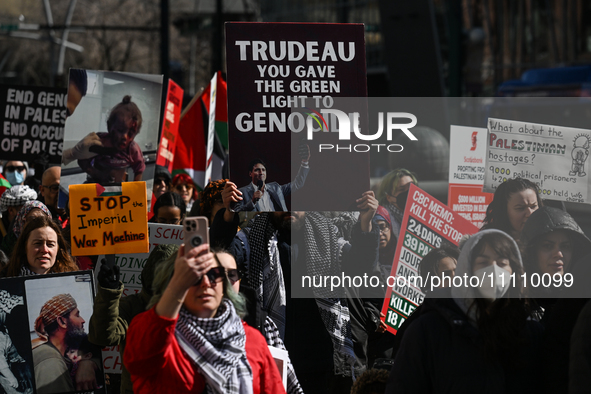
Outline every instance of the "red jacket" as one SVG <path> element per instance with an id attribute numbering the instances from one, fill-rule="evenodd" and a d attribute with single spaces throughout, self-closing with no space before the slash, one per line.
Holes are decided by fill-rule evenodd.
<path id="1" fill-rule="evenodd" d="M 135 316 L 128 329 L 126 350 L 124 354 L 124 363 L 131 375 L 134 394 L 153 393 L 202 393 L 205 387 L 205 380 L 199 373 L 195 364 L 187 358 L 179 346 L 175 336 L 175 330 L 177 319 L 169 319 L 157 315 L 154 308 Z M 260 332 L 243 322 L 246 335 L 246 354 L 253 373 L 253 394 L 285 393 L 279 372 L 274 360 L 271 355 L 264 338 Z"/>

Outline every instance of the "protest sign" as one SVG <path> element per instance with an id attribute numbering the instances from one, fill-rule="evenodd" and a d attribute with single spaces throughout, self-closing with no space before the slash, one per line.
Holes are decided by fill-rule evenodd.
<path id="1" fill-rule="evenodd" d="M 150 253 L 134 253 L 132 254 L 120 254 L 115 257 L 115 264 L 120 267 L 120 280 L 124 285 L 123 296 L 138 294 L 142 288 L 141 273 L 146 263 Z M 183 243 L 184 236 L 183 227 L 179 225 L 170 225 L 154 223 L 148 223 L 149 239 L 149 252 L 152 252 L 155 247 L 160 244 L 172 244 L 179 245 Z M 123 361 L 119 352 L 119 345 L 103 348 L 103 364 L 105 372 L 121 374 L 121 364 Z M 99 262 L 94 272 L 99 273 L 102 258 L 99 256 Z"/>
<path id="2" fill-rule="evenodd" d="M 425 295 L 420 286 L 427 288 L 431 283 L 422 283 L 419 274 L 419 266 L 422 258 L 435 248 L 440 248 L 445 241 L 450 244 L 457 245 L 464 234 L 475 234 L 479 229 L 443 204 L 426 193 L 415 185 L 411 184 L 409 192 L 399 238 L 390 276 L 385 300 L 382 308 L 389 331 L 395 334 L 401 325 L 423 301 Z"/>
<path id="3" fill-rule="evenodd" d="M 110 187 L 106 189 L 97 184 L 70 185 L 71 233 L 72 237 L 71 244 L 73 256 L 85 256 L 105 254 L 136 253 L 143 253 L 149 251 L 147 216 L 147 203 L 145 182 L 126 182 L 120 187 Z"/>
<path id="4" fill-rule="evenodd" d="M 32 163 L 44 152 L 48 154 L 49 163 L 59 164 L 61 160 L 64 132 L 64 126 L 66 118 L 66 89 L 60 88 L 38 87 L 0 86 L 0 106 L 2 117 L 2 133 L 0 139 L 0 145 L 3 160 L 18 160 Z"/>
<path id="5" fill-rule="evenodd" d="M 164 118 L 162 126 L 162 134 L 157 157 L 156 164 L 167 168 L 171 173 L 174 159 L 174 154 L 176 146 L 181 113 L 183 96 L 184 90 L 173 81 L 169 79 L 168 90 L 166 98 Z"/>
<path id="6" fill-rule="evenodd" d="M 29 276 L 1 279 L 0 308 L 5 317 L 1 323 L 0 335 L 6 354 L 11 356 L 6 359 L 9 369 L 3 369 L 3 378 L 0 383 L 5 392 L 16 393 L 32 393 L 36 392 L 51 393 L 75 393 L 75 378 L 64 361 L 65 356 L 74 365 L 80 360 L 87 359 L 94 360 L 100 366 L 101 352 L 100 347 L 95 346 L 86 341 L 88 333 L 88 322 L 93 312 L 94 293 L 92 271 L 78 271 L 67 273 Z M 100 388 L 93 393 L 105 393 L 103 369 L 99 367 L 94 373 Z M 57 330 L 50 333 L 46 328 L 64 315 L 68 316 L 68 326 L 58 324 Z M 18 383 L 18 388 L 9 384 L 13 380 Z M 68 336 L 68 344 L 63 338 Z M 10 373 L 12 377 L 6 375 Z"/>
<path id="7" fill-rule="evenodd" d="M 450 131 L 450 161 L 449 174 L 448 205 L 454 211 L 480 228 L 488 206 L 493 198 L 493 194 L 481 192 L 484 181 L 487 139 L 487 130 L 483 128 L 476 128 L 451 125 Z"/>
<path id="8" fill-rule="evenodd" d="M 160 114 L 162 83 L 162 75 L 71 69 L 69 90 L 77 91 L 73 81 L 84 81 L 77 86 L 83 86 L 79 102 L 66 121 L 64 132 L 61 179 L 60 184 L 66 193 L 70 185 L 89 183 L 97 183 L 104 186 L 130 181 L 145 181 L 148 190 L 152 190 L 155 165 L 158 148 L 158 133 L 160 126 Z M 148 196 L 148 205 L 152 197 L 151 192 Z"/>
<path id="9" fill-rule="evenodd" d="M 589 162 L 588 158 L 591 136 L 590 130 L 535 123 L 488 118 L 488 136 L 486 158 L 486 173 L 483 191 L 494 192 L 501 183 L 509 179 L 519 177 L 528 179 L 538 185 L 542 198 L 555 200 L 586 203 L 590 202 Z"/>
<path id="10" fill-rule="evenodd" d="M 367 97 L 364 39 L 364 28 L 362 24 L 258 23 L 236 23 L 226 23 L 226 49 L 228 84 L 228 122 L 231 170 L 230 179 L 241 189 L 251 188 L 250 164 L 255 158 L 263 161 L 266 172 L 266 185 L 276 183 L 276 189 L 270 188 L 272 202 L 263 207 L 257 202 L 254 210 L 285 210 L 291 206 L 292 210 L 349 210 L 357 198 L 369 188 L 369 153 L 365 152 L 353 152 L 350 148 L 320 152 L 319 145 L 327 139 L 336 138 L 336 133 L 318 133 L 310 140 L 305 130 L 308 116 L 319 111 L 320 107 L 329 108 L 337 97 Z M 307 148 L 310 152 L 309 169 L 300 171 L 301 161 L 307 158 Z M 236 210 L 253 210 L 250 206 L 240 204 Z M 343 182 L 339 174 L 347 174 L 347 182 Z M 253 190 L 244 195 L 252 200 Z M 294 112 L 296 108 L 307 113 Z M 286 186 L 279 191 L 278 185 Z"/>

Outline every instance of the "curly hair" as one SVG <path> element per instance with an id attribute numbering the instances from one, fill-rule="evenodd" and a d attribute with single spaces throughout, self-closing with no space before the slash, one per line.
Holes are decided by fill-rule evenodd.
<path id="1" fill-rule="evenodd" d="M 51 268 L 48 273 L 56 273 L 76 271 L 80 269 L 74 259 L 70 254 L 65 240 L 58 225 L 51 219 L 45 215 L 36 217 L 26 224 L 15 246 L 8 265 L 0 272 L 0 277 L 15 277 L 20 275 L 21 268 L 28 266 L 27 251 L 27 246 L 29 238 L 32 232 L 39 228 L 49 227 L 57 234 L 58 246 L 58 250 L 55 263 Z"/>
<path id="2" fill-rule="evenodd" d="M 206 217 L 212 222 L 211 214 L 215 203 L 218 202 L 222 202 L 221 193 L 228 179 L 222 179 L 215 181 L 211 181 L 205 188 L 201 194 L 200 205 L 200 214 Z"/>

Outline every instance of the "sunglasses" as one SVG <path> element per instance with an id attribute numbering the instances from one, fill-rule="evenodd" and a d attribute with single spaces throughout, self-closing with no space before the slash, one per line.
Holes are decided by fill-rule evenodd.
<path id="1" fill-rule="evenodd" d="M 57 192 L 59 189 L 59 185 L 55 184 L 54 185 L 48 186 L 42 185 L 42 187 L 48 189 L 53 192 Z"/>
<path id="2" fill-rule="evenodd" d="M 195 284 L 196 285 L 200 285 L 202 281 L 204 276 L 208 277 L 210 283 L 213 284 L 218 283 L 222 281 L 225 275 L 225 269 L 222 267 L 216 267 L 212 268 L 201 277 Z"/>
<path id="3" fill-rule="evenodd" d="M 241 275 L 238 269 L 229 269 L 231 270 L 227 270 L 227 274 L 229 281 L 230 279 L 231 284 L 234 284 L 241 279 Z"/>
<path id="4" fill-rule="evenodd" d="M 14 172 L 16 171 L 21 172 L 25 170 L 25 166 L 13 166 L 11 165 L 6 167 L 7 172 Z"/>

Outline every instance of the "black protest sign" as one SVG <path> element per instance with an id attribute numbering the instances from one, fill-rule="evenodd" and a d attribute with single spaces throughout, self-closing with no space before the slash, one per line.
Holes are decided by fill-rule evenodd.
<path id="1" fill-rule="evenodd" d="M 319 152 L 319 145 L 323 140 L 319 134 L 312 138 L 306 132 L 307 116 L 324 108 L 332 107 L 335 98 L 352 97 L 366 97 L 367 93 L 364 36 L 364 26 L 359 24 L 287 23 L 226 23 L 226 45 L 228 96 L 228 126 L 230 149 L 231 179 L 239 188 L 252 183 L 248 167 L 253 159 L 262 159 L 266 168 L 266 183 L 276 182 L 281 185 L 292 183 L 288 192 L 293 192 L 296 182 L 300 190 L 291 197 L 292 210 L 344 210 L 369 187 L 369 155 L 361 153 L 352 155 L 345 151 Z M 309 170 L 303 186 L 297 181 L 301 160 L 306 157 L 306 144 L 310 149 Z M 334 171 L 349 174 L 350 183 L 343 182 Z M 333 194 L 341 196 L 336 202 Z M 286 201 L 289 209 L 289 200 L 286 194 Z"/>
<path id="2" fill-rule="evenodd" d="M 2 116 L 2 131 L 0 139 L 0 147 L 3 153 L 3 159 L 33 162 L 41 153 L 46 152 L 49 156 L 49 163 L 59 164 L 61 160 L 66 112 L 67 90 L 63 88 L 7 86 L 0 86 L 0 108 Z"/>
<path id="3" fill-rule="evenodd" d="M 80 360 L 92 360 L 97 367 L 92 369 L 99 388 L 86 392 L 105 393 L 104 377 L 101 360 L 101 349 L 88 341 L 88 323 L 93 312 L 94 290 L 92 271 L 77 271 L 68 273 L 28 276 L 0 279 L 0 313 L 3 317 L 0 321 L 0 340 L 5 360 L 0 381 L 0 392 L 15 393 L 68 393 L 81 392 L 76 389 L 77 365 Z"/>

